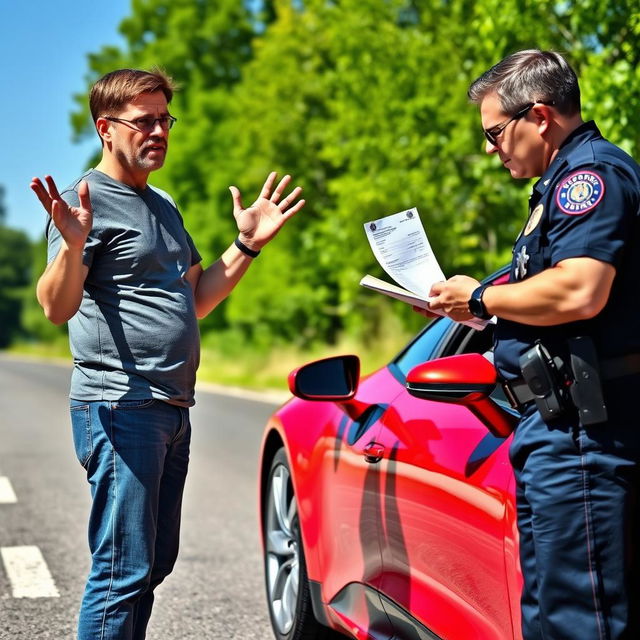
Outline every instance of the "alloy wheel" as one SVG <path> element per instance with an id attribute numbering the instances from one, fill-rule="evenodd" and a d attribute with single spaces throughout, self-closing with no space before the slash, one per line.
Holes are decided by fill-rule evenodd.
<path id="1" fill-rule="evenodd" d="M 285 465 L 279 464 L 272 469 L 265 521 L 267 591 L 273 620 L 279 631 L 283 636 L 290 632 L 295 620 L 300 576 L 299 549 L 299 537 L 297 513 L 297 506 L 289 472 Z"/>

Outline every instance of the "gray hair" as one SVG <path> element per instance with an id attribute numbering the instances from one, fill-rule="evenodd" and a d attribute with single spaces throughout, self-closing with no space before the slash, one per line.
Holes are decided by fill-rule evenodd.
<path id="1" fill-rule="evenodd" d="M 471 101 L 478 104 L 490 93 L 497 92 L 504 113 L 513 114 L 528 104 L 538 102 L 552 104 L 562 115 L 574 115 L 580 111 L 580 91 L 576 74 L 564 58 L 556 52 L 531 49 L 517 52 L 506 57 L 488 70 L 472 83 L 468 91 L 468 95 Z"/>

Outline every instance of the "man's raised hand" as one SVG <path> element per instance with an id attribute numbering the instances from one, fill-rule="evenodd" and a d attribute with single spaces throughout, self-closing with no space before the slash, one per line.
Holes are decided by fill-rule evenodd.
<path id="1" fill-rule="evenodd" d="M 34 177 L 29 185 L 52 218 L 54 224 L 61 234 L 68 247 L 83 248 L 87 237 L 92 227 L 93 218 L 88 185 L 86 181 L 80 182 L 78 189 L 79 207 L 71 207 L 61 198 L 56 185 L 52 177 L 47 175 L 45 179 L 47 188 L 38 177 Z"/>
<path id="2" fill-rule="evenodd" d="M 234 207 L 234 214 L 240 235 L 240 240 L 250 248 L 258 251 L 274 237 L 283 225 L 305 205 L 305 200 L 298 199 L 302 191 L 300 186 L 295 187 L 288 196 L 280 200 L 284 191 L 291 180 L 291 176 L 285 175 L 272 192 L 273 185 L 276 179 L 276 172 L 271 172 L 265 182 L 261 192 L 253 204 L 246 209 L 243 208 L 240 191 L 234 186 L 229 187 L 232 195 Z"/>

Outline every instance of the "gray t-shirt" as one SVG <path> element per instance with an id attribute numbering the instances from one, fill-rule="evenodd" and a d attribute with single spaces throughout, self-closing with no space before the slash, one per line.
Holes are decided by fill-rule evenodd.
<path id="1" fill-rule="evenodd" d="M 69 322 L 69 336 L 74 362 L 70 396 L 79 400 L 159 399 L 181 406 L 193 406 L 195 373 L 199 363 L 199 335 L 192 289 L 185 276 L 191 266 L 200 262 L 201 258 L 184 226 L 175 204 L 166 193 L 149 186 L 141 190 L 123 184 L 96 170 L 89 170 L 60 195 L 72 206 L 78 206 L 77 186 L 82 179 L 88 182 L 93 213 L 93 226 L 84 249 L 83 262 L 89 269 L 79 310 Z M 53 260 L 59 251 L 61 236 L 56 227 L 48 223 L 48 261 Z"/>

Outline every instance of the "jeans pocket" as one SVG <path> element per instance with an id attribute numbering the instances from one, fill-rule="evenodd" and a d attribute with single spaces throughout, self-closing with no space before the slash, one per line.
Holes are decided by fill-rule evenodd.
<path id="1" fill-rule="evenodd" d="M 142 409 L 147 408 L 154 404 L 156 400 L 152 398 L 150 399 L 128 400 L 120 400 L 112 402 L 112 409 L 116 410 L 131 409 Z"/>
<path id="2" fill-rule="evenodd" d="M 76 455 L 81 465 L 86 468 L 93 452 L 93 441 L 91 427 L 90 409 L 89 405 L 84 404 L 70 407 L 73 438 Z"/>

